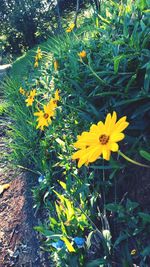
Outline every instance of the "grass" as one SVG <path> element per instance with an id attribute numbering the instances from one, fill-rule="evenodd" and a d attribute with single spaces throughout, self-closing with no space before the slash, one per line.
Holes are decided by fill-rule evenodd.
<path id="1" fill-rule="evenodd" d="M 0 116 L 4 115 L 7 111 L 8 109 L 8 105 L 7 101 L 3 100 L 1 100 L 0 103 Z"/>

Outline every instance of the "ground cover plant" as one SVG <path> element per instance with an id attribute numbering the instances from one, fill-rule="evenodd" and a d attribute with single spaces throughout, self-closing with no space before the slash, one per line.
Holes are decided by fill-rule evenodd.
<path id="1" fill-rule="evenodd" d="M 84 23 L 76 29 L 74 23 L 70 23 L 65 33 L 49 40 L 41 46 L 29 52 L 26 56 L 15 63 L 10 74 L 12 78 L 7 78 L 4 85 L 7 98 L 9 102 L 10 115 L 14 122 L 12 134 L 13 138 L 13 158 L 19 166 L 37 174 L 38 185 L 33 190 L 35 208 L 45 210 L 46 219 L 35 228 L 41 235 L 43 249 L 48 251 L 52 266 L 117 266 L 139 266 L 148 267 L 150 263 L 149 226 L 150 221 L 149 206 L 142 207 L 142 203 L 135 200 L 135 184 L 142 176 L 149 176 L 149 162 L 150 158 L 149 147 L 150 92 L 149 94 L 150 81 L 149 74 L 150 70 L 149 29 L 149 1 L 140 1 L 104 1 L 99 14 L 95 9 L 89 18 L 85 18 Z"/>

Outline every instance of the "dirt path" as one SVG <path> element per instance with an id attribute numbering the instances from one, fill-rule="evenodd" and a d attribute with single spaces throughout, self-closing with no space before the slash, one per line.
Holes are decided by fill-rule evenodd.
<path id="1" fill-rule="evenodd" d="M 43 256 L 40 252 L 39 245 L 36 235 L 36 233 L 33 229 L 34 226 L 38 224 L 37 219 L 34 215 L 31 188 L 35 182 L 33 175 L 29 174 L 22 173 L 20 169 L 14 168 L 9 160 L 8 156 L 10 153 L 9 143 L 12 141 L 8 135 L 8 133 L 11 127 L 11 123 L 8 118 L 5 114 L 0 116 L 0 185 L 10 183 L 10 187 L 1 194 L 0 195 L 0 267 L 7 267 L 11 266 L 20 267 L 36 267 L 47 266 L 45 260 Z"/>

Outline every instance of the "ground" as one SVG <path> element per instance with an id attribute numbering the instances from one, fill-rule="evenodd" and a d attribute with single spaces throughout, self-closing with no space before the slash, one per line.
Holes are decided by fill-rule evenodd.
<path id="1" fill-rule="evenodd" d="M 7 267 L 11 266 L 20 267 L 27 267 L 31 266 L 36 267 L 47 266 L 46 261 L 44 255 L 40 251 L 39 243 L 37 238 L 36 233 L 33 228 L 36 225 L 38 225 L 38 218 L 35 217 L 33 207 L 32 194 L 31 189 L 35 182 L 35 177 L 28 173 L 24 173 L 19 169 L 13 166 L 12 165 L 9 159 L 10 152 L 9 143 L 11 142 L 11 138 L 9 136 L 9 132 L 11 128 L 11 123 L 6 115 L 2 114 L 0 117 L 0 185 L 10 183 L 10 188 L 4 191 L 0 196 L 0 267 Z"/>

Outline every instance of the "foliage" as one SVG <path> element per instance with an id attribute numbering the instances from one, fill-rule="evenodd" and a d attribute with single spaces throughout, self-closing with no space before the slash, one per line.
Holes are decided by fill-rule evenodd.
<path id="1" fill-rule="evenodd" d="M 63 0 L 59 1 L 51 0 L 39 0 L 35 1 L 27 0 L 29 1 L 23 0 L 1 0 L 0 21 L 1 25 L 0 36 L 6 36 L 7 40 L 4 45 L 4 52 L 10 52 L 8 53 L 18 54 L 27 50 L 27 49 L 32 47 L 36 44 L 46 39 L 51 35 L 54 35 L 62 31 L 62 26 L 63 20 L 60 18 L 67 14 L 75 9 L 76 5 L 76 0 L 69 0 L 68 2 Z M 79 1 L 81 2 L 80 7 L 82 7 L 83 1 Z"/>
<path id="2" fill-rule="evenodd" d="M 50 22 L 55 14 L 53 9 L 54 7 L 54 1 L 29 1 L 31 0 L 25 1 L 20 1 L 10 0 L 12 1 L 3 0 L 1 6 L 2 4 L 0 15 L 2 27 L 1 31 L 7 36 L 8 44 L 7 50 L 10 49 L 15 53 L 19 52 L 23 49 L 27 47 L 31 47 L 37 43 L 40 38 L 45 38 L 50 31 L 52 31 L 52 24 Z M 41 35 L 43 31 L 43 37 Z M 14 37 L 16 38 L 11 38 Z"/>
<path id="3" fill-rule="evenodd" d="M 99 14 L 96 9 L 90 18 L 86 18 L 83 25 L 64 34 L 50 39 L 40 47 L 42 52 L 42 57 L 39 61 L 38 67 L 34 68 L 37 48 L 30 51 L 22 58 L 15 62 L 10 74 L 12 79 L 7 78 L 4 85 L 7 98 L 9 100 L 10 114 L 14 122 L 12 134 L 13 138 L 13 150 L 15 162 L 37 173 L 39 181 L 33 192 L 36 208 L 45 208 L 48 212 L 48 219 L 35 229 L 46 237 L 42 247 L 49 252 L 55 266 L 110 266 L 131 266 L 135 264 L 144 267 L 148 267 L 150 263 L 148 237 L 150 232 L 149 225 L 149 214 L 134 200 L 130 190 L 132 181 L 138 172 L 143 171 L 140 166 L 130 165 L 139 161 L 148 166 L 149 154 L 149 125 L 150 109 L 149 100 L 150 96 L 149 91 L 150 80 L 149 75 L 149 16 L 148 1 L 140 1 L 104 1 Z M 104 120 L 107 113 L 115 110 L 120 117 L 126 116 L 130 126 L 125 130 L 125 138 L 121 143 L 120 148 L 121 154 L 113 153 L 109 162 L 100 159 L 79 169 L 71 158 L 74 151 L 73 144 L 81 133 L 88 130 L 91 125 Z M 46 126 L 43 131 L 36 129 L 37 123 L 34 113 L 44 107 L 54 95 L 59 88 L 61 97 L 58 102 L 56 112 L 51 124 Z M 27 107 L 25 101 L 32 89 L 37 90 L 32 106 Z M 75 242 L 76 238 L 85 238 L 85 241 L 81 247 Z M 25 91 L 24 96 L 18 91 L 21 86 Z"/>

